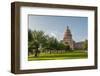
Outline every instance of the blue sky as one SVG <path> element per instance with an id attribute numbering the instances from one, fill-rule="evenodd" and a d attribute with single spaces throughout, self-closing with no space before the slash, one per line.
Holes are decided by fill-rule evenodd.
<path id="1" fill-rule="evenodd" d="M 29 22 L 28 26 L 29 24 L 29 29 L 34 30 L 32 31 L 37 30 L 41 30 L 45 32 L 45 34 L 48 34 L 49 36 L 53 36 L 57 38 L 58 40 L 62 40 L 64 35 L 65 29 L 66 31 L 67 26 L 69 26 L 69 28 L 71 31 L 73 39 L 74 40 L 77 42 L 82 41 L 88 38 L 88 18 L 86 17 L 82 17 L 68 16 L 48 16 L 44 15 L 46 16 L 42 15 L 29 15 Z"/>

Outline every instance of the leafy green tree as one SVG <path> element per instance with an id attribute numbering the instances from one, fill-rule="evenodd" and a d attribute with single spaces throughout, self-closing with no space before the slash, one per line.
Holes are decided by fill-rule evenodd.
<path id="1" fill-rule="evenodd" d="M 83 44 L 83 49 L 86 50 L 88 49 L 88 40 L 85 40 Z"/>
<path id="2" fill-rule="evenodd" d="M 33 36 L 32 43 L 34 50 L 35 48 L 34 54 L 35 52 L 35 57 L 38 57 L 40 53 L 40 49 L 39 51 L 40 46 L 42 46 L 45 42 L 46 40 L 45 35 L 43 31 L 36 31 L 36 30 L 32 32 L 32 38 Z"/>
<path id="3" fill-rule="evenodd" d="M 65 51 L 71 51 L 70 47 L 67 43 L 67 45 L 65 45 Z"/>
<path id="4" fill-rule="evenodd" d="M 37 30 L 33 31 L 32 32 L 29 28 L 28 35 L 28 47 L 29 53 L 33 54 L 33 49 L 34 51 L 34 56 L 37 57 L 39 56 L 40 52 L 46 51 L 52 53 L 57 52 L 57 53 L 62 50 L 62 51 L 65 50 L 66 51 L 70 49 L 69 45 L 66 44 L 66 45 L 62 42 L 64 41 L 59 41 L 54 37 L 50 37 L 49 35 L 45 35 L 43 31 L 35 31 Z"/>
<path id="5" fill-rule="evenodd" d="M 32 33 L 32 32 L 29 28 L 28 33 L 28 55 L 29 53 L 32 54 L 33 53 L 32 40 L 33 40 Z"/>
<path id="6" fill-rule="evenodd" d="M 51 52 L 55 52 L 56 51 L 58 47 L 58 43 L 59 43 L 57 39 L 53 37 L 48 37 L 50 36 L 46 35 L 46 40 L 43 46 L 41 47 L 45 49 L 43 50 L 46 50 L 51 53 Z"/>
<path id="7" fill-rule="evenodd" d="M 32 36 L 32 32 L 29 28 L 28 33 L 28 41 L 31 42 L 33 37 Z"/>

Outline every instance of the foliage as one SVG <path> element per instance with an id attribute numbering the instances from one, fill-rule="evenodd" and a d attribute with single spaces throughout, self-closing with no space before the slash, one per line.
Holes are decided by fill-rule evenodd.
<path id="1" fill-rule="evenodd" d="M 56 38 L 48 36 L 49 35 L 44 35 L 46 34 L 42 31 L 38 31 L 34 30 L 34 31 L 29 30 L 28 33 L 28 49 L 30 53 L 34 53 L 35 57 L 38 57 L 40 53 L 41 52 L 45 52 L 46 51 L 51 53 L 52 52 L 58 51 L 57 52 L 60 50 L 69 50 L 70 49 L 69 45 L 62 44 L 64 43 L 62 41 L 58 41 Z"/>
<path id="2" fill-rule="evenodd" d="M 85 40 L 83 46 L 84 50 L 87 50 L 88 48 L 88 40 Z"/>
<path id="3" fill-rule="evenodd" d="M 28 40 L 29 42 L 32 41 L 32 32 L 29 28 L 28 33 Z"/>

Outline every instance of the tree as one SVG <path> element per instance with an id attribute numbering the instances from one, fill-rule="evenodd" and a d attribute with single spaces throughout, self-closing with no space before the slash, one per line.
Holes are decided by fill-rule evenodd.
<path id="1" fill-rule="evenodd" d="M 28 54 L 32 54 L 33 52 L 32 42 L 33 38 L 32 36 L 32 32 L 29 28 L 28 33 Z"/>
<path id="2" fill-rule="evenodd" d="M 31 42 L 33 37 L 32 36 L 32 32 L 29 28 L 28 33 L 28 41 Z"/>
<path id="3" fill-rule="evenodd" d="M 86 50 L 88 49 L 88 40 L 85 40 L 83 44 L 83 49 Z"/>
<path id="4" fill-rule="evenodd" d="M 29 28 L 28 35 L 28 47 L 29 53 L 33 53 L 32 54 L 34 53 L 34 56 L 37 57 L 39 56 L 40 52 L 50 52 L 50 53 L 54 52 L 52 53 L 57 52 L 58 54 L 58 50 L 59 51 L 63 52 L 63 49 L 65 51 L 70 49 L 69 45 L 65 45 L 62 41 L 58 41 L 55 37 L 50 37 L 49 35 L 45 35 L 43 31 L 35 31 L 37 30 L 31 31 Z M 33 51 L 34 49 L 34 52 Z"/>
<path id="5" fill-rule="evenodd" d="M 32 45 L 35 50 L 34 53 L 35 53 L 35 57 L 38 57 L 40 53 L 39 47 L 43 45 L 44 42 L 45 44 L 46 39 L 43 31 L 36 31 L 36 30 L 32 32 Z"/>
<path id="6" fill-rule="evenodd" d="M 67 45 L 65 45 L 65 51 L 69 51 L 70 50 L 71 51 L 70 47 L 67 43 Z"/>

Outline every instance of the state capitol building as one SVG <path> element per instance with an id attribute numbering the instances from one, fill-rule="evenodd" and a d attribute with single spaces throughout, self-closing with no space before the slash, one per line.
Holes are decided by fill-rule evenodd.
<path id="1" fill-rule="evenodd" d="M 69 45 L 71 50 L 78 49 L 83 49 L 83 45 L 84 41 L 79 42 L 75 42 L 73 39 L 73 38 L 70 28 L 69 30 L 69 26 L 67 26 L 67 28 L 64 33 L 63 42 L 66 46 L 67 43 Z"/>

